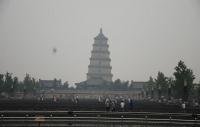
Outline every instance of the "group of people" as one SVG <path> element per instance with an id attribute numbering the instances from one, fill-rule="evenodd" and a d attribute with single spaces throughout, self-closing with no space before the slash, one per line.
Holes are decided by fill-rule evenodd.
<path id="1" fill-rule="evenodd" d="M 126 98 L 127 99 L 120 97 L 121 98 L 115 97 L 117 98 L 112 98 L 106 97 L 108 98 L 104 98 L 100 96 L 99 95 L 98 102 L 100 104 L 105 104 L 105 110 L 108 111 L 114 112 L 117 111 L 121 111 L 123 112 L 128 110 L 132 110 L 134 105 L 133 103 L 133 99 L 129 98 L 128 99 Z M 77 96 L 73 96 L 71 99 L 71 100 L 75 105 L 79 105 L 79 97 Z M 52 100 L 52 101 L 56 103 L 57 101 L 58 103 L 59 99 L 56 95 L 53 95 Z M 44 101 L 44 96 L 41 95 L 38 99 L 40 101 Z"/>
<path id="2" fill-rule="evenodd" d="M 106 98 L 105 101 L 105 107 L 106 111 L 111 111 L 113 112 L 118 110 L 116 109 L 120 109 L 117 111 L 121 111 L 123 112 L 127 110 L 127 109 L 132 110 L 133 108 L 133 100 L 130 98 L 129 98 L 126 100 L 122 98 L 120 100 L 118 99 L 114 99 Z M 100 100 L 99 98 L 99 102 L 101 102 L 102 102 L 102 98 L 101 101 Z"/>
<path id="3" fill-rule="evenodd" d="M 105 103 L 106 112 L 107 111 L 112 111 L 112 112 L 116 111 L 116 106 L 117 102 L 115 100 L 111 100 L 108 98 L 106 98 Z"/>

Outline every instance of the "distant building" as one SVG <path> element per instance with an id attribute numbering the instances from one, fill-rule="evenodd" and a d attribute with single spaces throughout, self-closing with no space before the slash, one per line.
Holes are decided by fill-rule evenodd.
<path id="1" fill-rule="evenodd" d="M 58 80 L 54 79 L 55 80 L 43 80 L 39 79 L 39 84 L 42 89 L 54 89 L 60 87 L 62 85 L 61 80 L 62 79 Z"/>
<path id="2" fill-rule="evenodd" d="M 131 84 L 130 88 L 135 91 L 143 91 L 147 88 L 148 82 L 144 82 L 132 81 Z"/>
<path id="3" fill-rule="evenodd" d="M 97 85 L 108 82 L 112 82 L 112 78 L 113 76 L 111 72 L 112 67 L 111 67 L 110 63 L 111 61 L 110 56 L 109 58 L 110 53 L 108 49 L 109 46 L 107 42 L 108 40 L 108 38 L 104 36 L 104 35 L 101 28 L 100 31 L 100 33 L 94 38 L 93 51 L 92 49 L 91 54 L 90 63 L 88 67 L 87 79 L 86 83 L 89 85 Z"/>

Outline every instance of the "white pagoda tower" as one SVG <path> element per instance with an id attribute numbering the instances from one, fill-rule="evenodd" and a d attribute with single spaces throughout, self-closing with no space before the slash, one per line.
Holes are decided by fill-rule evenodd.
<path id="1" fill-rule="evenodd" d="M 111 67 L 110 63 L 111 61 L 110 56 L 109 58 L 110 52 L 108 50 L 109 45 L 107 44 L 108 38 L 104 36 L 104 35 L 101 28 L 100 31 L 100 33 L 94 38 L 93 51 L 92 49 L 91 54 L 90 63 L 88 67 L 87 80 L 87 84 L 92 85 L 99 85 L 97 84 L 112 82 L 112 78 L 113 76 L 111 72 L 112 67 Z"/>

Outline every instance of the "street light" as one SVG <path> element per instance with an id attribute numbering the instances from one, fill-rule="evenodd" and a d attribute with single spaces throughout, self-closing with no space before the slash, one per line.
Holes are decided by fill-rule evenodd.
<path id="1" fill-rule="evenodd" d="M 161 98 L 161 87 L 159 83 L 158 87 L 158 91 L 159 101 Z"/>
<path id="2" fill-rule="evenodd" d="M 184 79 L 184 84 L 183 93 L 183 97 L 184 101 L 187 101 L 188 93 L 187 89 L 188 85 L 186 79 Z"/>
<path id="3" fill-rule="evenodd" d="M 171 82 L 168 87 L 168 99 L 171 100 Z"/>
<path id="4" fill-rule="evenodd" d="M 151 90 L 151 97 L 153 100 L 154 96 L 154 87 L 152 85 Z"/>
<path id="5" fill-rule="evenodd" d="M 25 98 L 26 92 L 26 87 L 24 83 L 23 90 L 23 98 Z"/>
<path id="6" fill-rule="evenodd" d="M 14 85 L 12 83 L 10 87 L 11 89 L 11 90 L 10 93 L 11 91 L 10 96 L 13 97 L 14 95 Z"/>

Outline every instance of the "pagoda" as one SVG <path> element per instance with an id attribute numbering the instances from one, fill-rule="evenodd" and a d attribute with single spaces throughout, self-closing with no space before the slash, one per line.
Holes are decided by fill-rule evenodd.
<path id="1" fill-rule="evenodd" d="M 109 55 L 110 55 L 109 49 L 108 51 L 109 46 L 107 42 L 108 42 L 108 38 L 105 36 L 104 35 L 101 27 L 100 32 L 94 39 L 94 42 L 92 51 L 91 52 L 90 63 L 88 67 L 87 79 L 86 81 L 88 85 L 99 85 L 103 83 L 108 83 L 112 82 L 112 78 L 113 76 L 111 72 L 112 67 L 111 66 L 110 64 L 111 60 Z"/>

